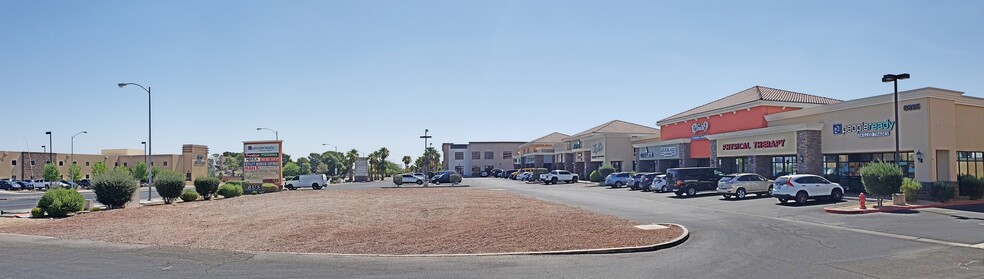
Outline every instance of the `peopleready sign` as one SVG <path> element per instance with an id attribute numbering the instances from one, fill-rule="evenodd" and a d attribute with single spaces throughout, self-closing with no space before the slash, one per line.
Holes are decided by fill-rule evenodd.
<path id="1" fill-rule="evenodd" d="M 881 122 L 864 122 L 857 124 L 845 125 L 838 122 L 832 125 L 834 135 L 845 135 L 853 133 L 857 134 L 859 138 L 889 136 L 897 123 L 889 119 Z"/>

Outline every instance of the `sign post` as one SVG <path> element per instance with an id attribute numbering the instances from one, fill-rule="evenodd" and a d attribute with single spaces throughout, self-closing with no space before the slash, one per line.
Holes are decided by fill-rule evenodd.
<path id="1" fill-rule="evenodd" d="M 283 188 L 282 157 L 282 141 L 276 140 L 274 141 L 244 141 L 244 152 L 243 173 L 245 182 L 247 185 L 246 191 L 253 192 L 262 192 L 262 183 L 271 183 L 276 184 L 279 188 Z"/>

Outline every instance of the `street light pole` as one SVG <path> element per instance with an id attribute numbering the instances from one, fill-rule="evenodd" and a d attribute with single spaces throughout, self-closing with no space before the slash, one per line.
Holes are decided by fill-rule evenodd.
<path id="1" fill-rule="evenodd" d="M 50 131 L 48 131 L 44 134 L 47 134 L 49 137 L 49 146 L 48 144 L 49 150 L 48 148 L 49 158 L 48 163 L 53 163 L 53 153 L 52 136 L 52 132 Z"/>
<path id="2" fill-rule="evenodd" d="M 70 170 L 70 179 L 72 180 L 73 186 L 72 184 L 73 188 L 76 181 L 74 176 L 75 174 L 76 163 L 74 159 L 74 138 L 80 134 L 84 134 L 88 132 L 83 130 L 77 133 L 71 137 L 71 154 L 70 159 L 71 157 Z"/>
<path id="3" fill-rule="evenodd" d="M 42 145 L 43 151 L 43 153 L 47 153 L 47 149 L 46 147 L 48 146 Z"/>
<path id="4" fill-rule="evenodd" d="M 896 165 L 900 167 L 902 166 L 900 160 L 901 159 L 900 152 L 900 129 L 898 111 L 899 104 L 898 101 L 898 80 L 907 79 L 911 76 L 907 73 L 902 74 L 887 74 L 882 77 L 882 82 L 893 82 L 894 86 L 894 107 L 895 129 L 895 153 L 894 157 Z"/>
<path id="5" fill-rule="evenodd" d="M 128 85 L 134 85 L 139 87 L 148 93 L 148 129 L 147 152 L 147 156 L 148 190 L 148 201 L 151 201 L 151 195 L 152 197 L 151 188 L 153 176 L 152 165 L 152 159 L 150 155 L 152 154 L 152 124 L 151 87 L 145 87 L 139 84 L 135 83 L 118 83 L 118 87 L 122 88 Z"/>
<path id="6" fill-rule="evenodd" d="M 275 133 L 276 140 L 279 140 L 279 133 L 278 131 L 267 128 L 256 128 L 257 131 L 264 130 L 268 130 Z"/>
<path id="7" fill-rule="evenodd" d="M 337 160 L 333 159 L 334 165 L 334 175 L 332 176 L 337 176 L 338 167 L 338 163 Z M 330 144 L 322 144 L 322 146 L 330 146 L 334 147 L 334 152 L 337 153 L 338 153 L 337 148 L 337 146 Z"/>
<path id="8" fill-rule="evenodd" d="M 424 160 L 423 172 L 426 179 L 424 179 L 424 185 L 422 186 L 426 187 L 430 185 L 429 184 L 430 177 L 427 176 L 427 172 L 429 165 L 429 159 L 427 156 L 427 140 L 433 137 L 428 135 L 429 129 L 425 129 L 425 132 L 423 136 L 420 136 L 420 138 L 424 139 L 424 151 L 423 156 Z"/>

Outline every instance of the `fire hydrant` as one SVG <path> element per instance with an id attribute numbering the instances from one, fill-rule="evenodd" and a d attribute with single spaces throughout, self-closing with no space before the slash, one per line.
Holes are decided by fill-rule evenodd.
<path id="1" fill-rule="evenodd" d="M 864 193 L 860 193 L 859 198 L 860 209 L 866 209 L 866 204 L 865 206 L 866 198 L 866 197 Z"/>

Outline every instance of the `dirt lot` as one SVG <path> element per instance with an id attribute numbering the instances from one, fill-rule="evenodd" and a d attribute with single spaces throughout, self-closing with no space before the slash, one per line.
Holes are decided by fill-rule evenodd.
<path id="1" fill-rule="evenodd" d="M 630 221 L 506 192 L 463 188 L 433 188 L 429 189 L 391 189 L 312 191 L 292 191 L 228 199 L 96 212 L 58 220 L 20 220 L 0 223 L 0 232 L 42 235 L 73 239 L 87 239 L 113 242 L 238 250 L 374 254 L 424 254 L 541 251 L 651 245 L 675 238 L 683 232 L 679 227 L 661 230 L 639 230 Z"/>

